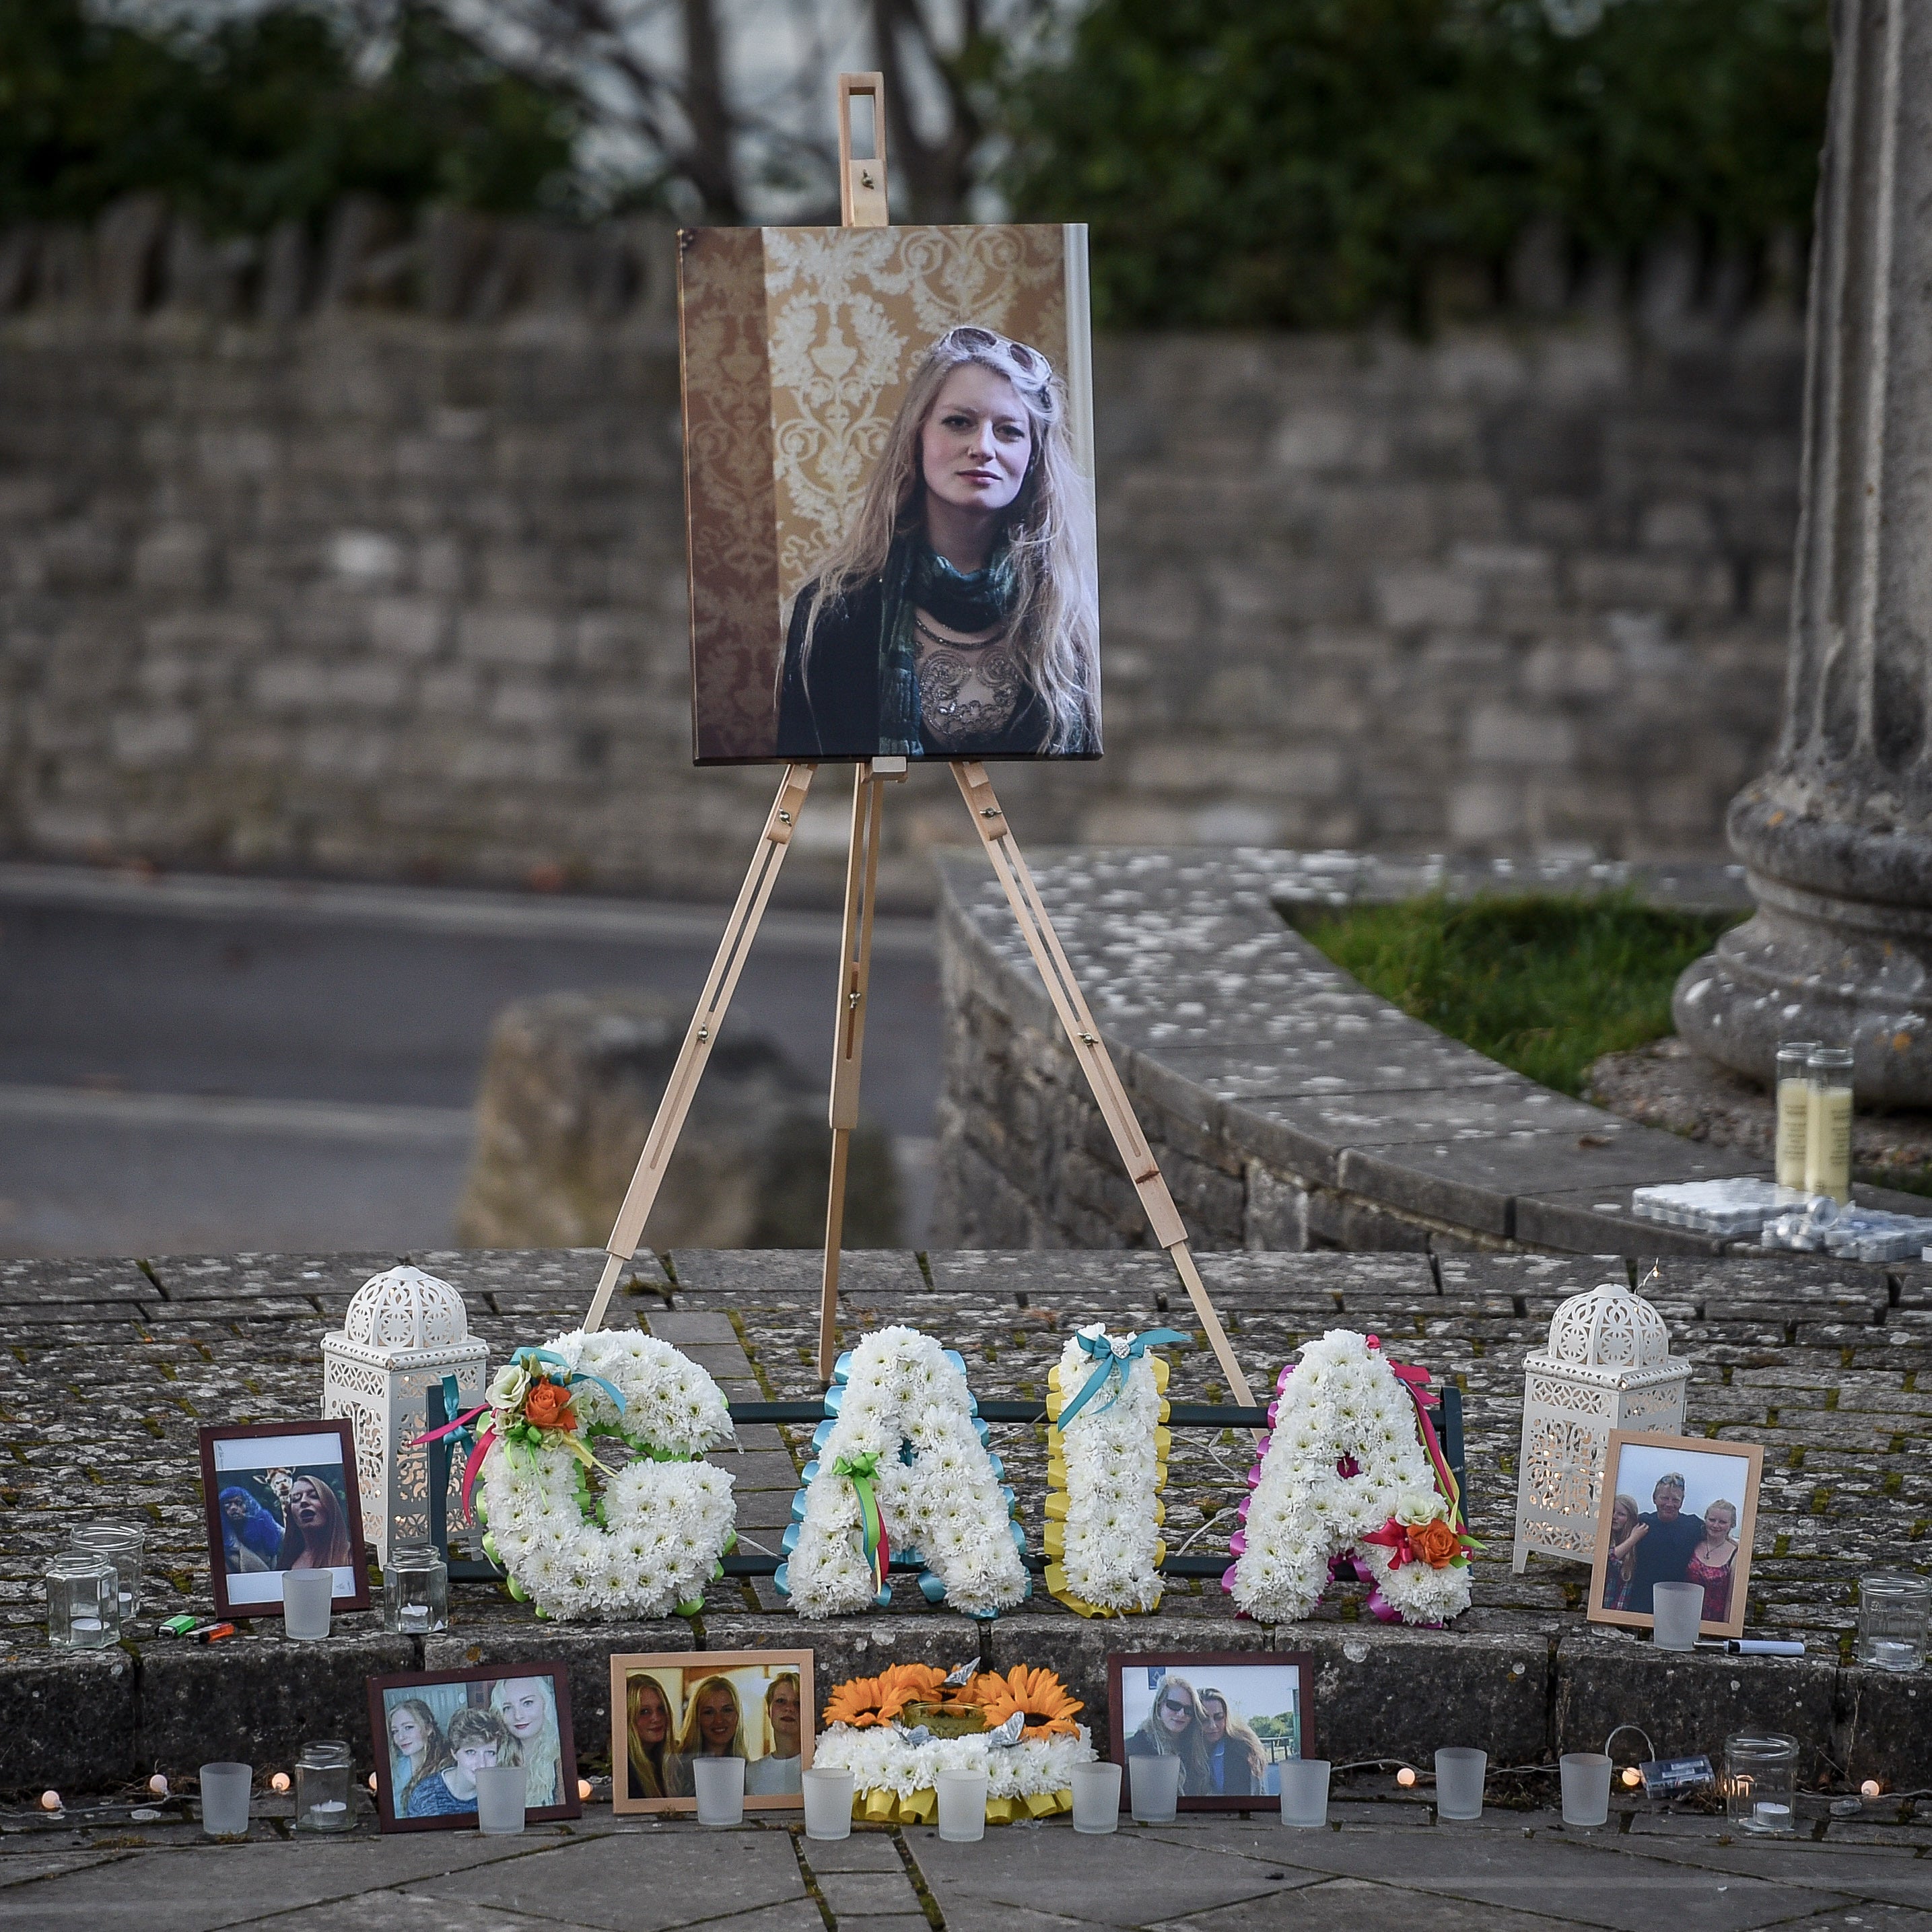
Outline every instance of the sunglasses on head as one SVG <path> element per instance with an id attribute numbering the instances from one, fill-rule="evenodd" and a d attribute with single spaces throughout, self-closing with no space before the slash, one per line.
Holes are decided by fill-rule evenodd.
<path id="1" fill-rule="evenodd" d="M 949 332 L 945 340 L 968 348 L 1004 353 L 1028 375 L 1036 375 L 1046 368 L 1046 359 L 1027 345 L 1010 340 L 982 326 L 969 325 L 957 327 Z"/>

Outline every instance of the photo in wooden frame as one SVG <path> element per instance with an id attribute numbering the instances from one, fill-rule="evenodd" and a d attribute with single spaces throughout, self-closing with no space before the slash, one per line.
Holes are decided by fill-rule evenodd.
<path id="1" fill-rule="evenodd" d="M 813 1652 L 802 1649 L 616 1654 L 610 1658 L 614 1810 L 620 1814 L 695 1814 L 696 1800 L 690 1762 L 697 1755 L 740 1756 L 747 1759 L 745 1804 L 748 1811 L 802 1808 L 802 1772 L 812 1763 L 816 1700 Z"/>
<path id="2" fill-rule="evenodd" d="M 1708 1637 L 1742 1636 L 1764 1450 L 1760 1444 L 1619 1430 L 1612 1432 L 1606 1446 L 1587 1618 L 1591 1622 L 1632 1628 L 1654 1628 L 1652 1592 L 1659 1582 L 1694 1582 L 1704 1586 L 1706 1601 L 1700 1634 Z"/>
<path id="3" fill-rule="evenodd" d="M 1132 1760 L 1143 1756 L 1175 1756 L 1183 1760 L 1179 1808 L 1194 1811 L 1252 1810 L 1279 1802 L 1280 1762 L 1316 1754 L 1312 1653 L 1210 1652 L 1112 1654 L 1107 1659 L 1111 1758 L 1124 1766 L 1122 1808 L 1130 1806 Z"/>
<path id="4" fill-rule="evenodd" d="M 367 1680 L 380 1829 L 386 1832 L 473 1828 L 478 1816 L 475 1771 L 482 1766 L 515 1763 L 526 1768 L 526 1819 L 537 1822 L 580 1816 L 568 1672 L 562 1663 L 538 1659 L 444 1671 L 386 1675 Z"/>
<path id="5" fill-rule="evenodd" d="M 370 1600 L 353 1440 L 348 1420 L 314 1420 L 203 1427 L 200 1443 L 214 1602 L 218 1616 L 226 1619 L 280 1613 L 283 1577 L 290 1570 L 327 1568 L 333 1572 L 332 1610 L 367 1610 Z"/>
<path id="6" fill-rule="evenodd" d="M 893 227 L 697 229 L 680 233 L 679 278 L 695 760 L 698 764 L 909 757 L 975 759 L 1093 758 L 1101 752 L 1092 390 L 1086 228 L 1076 224 Z"/>

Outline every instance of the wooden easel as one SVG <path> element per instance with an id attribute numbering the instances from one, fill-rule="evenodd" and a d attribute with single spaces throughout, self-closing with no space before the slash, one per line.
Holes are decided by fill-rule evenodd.
<path id="1" fill-rule="evenodd" d="M 1094 1022 L 982 764 L 953 760 L 950 770 L 1154 1232 L 1175 1268 L 1236 1404 L 1252 1407 L 1254 1400 L 1191 1255 L 1184 1223 Z M 696 1089 L 797 825 L 816 766 L 794 763 L 785 772 L 606 1248 L 608 1258 L 584 1325 L 587 1332 L 599 1328 L 620 1277 L 634 1257 Z M 849 1140 L 856 1126 L 884 785 L 906 779 L 909 760 L 896 756 L 858 761 L 855 768 L 830 1112 L 832 1145 L 821 1293 L 818 1366 L 820 1380 L 830 1382 L 836 1358 L 836 1318 Z M 841 75 L 838 86 L 842 221 L 845 226 L 887 226 L 882 76 L 877 73 Z M 853 158 L 850 106 L 855 94 L 872 98 L 877 158 Z"/>

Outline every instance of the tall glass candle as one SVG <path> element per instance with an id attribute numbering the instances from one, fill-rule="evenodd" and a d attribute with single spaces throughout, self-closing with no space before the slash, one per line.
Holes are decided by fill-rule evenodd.
<path id="1" fill-rule="evenodd" d="M 1813 1041 L 1780 1043 L 1776 1058 L 1776 1111 L 1775 1178 L 1779 1186 L 1802 1191 L 1805 1187 L 1808 1153 L 1808 1110 L 1809 1058 L 1820 1044 Z"/>
<path id="2" fill-rule="evenodd" d="M 1852 1080 L 1852 1054 L 1850 1048 L 1822 1046 L 1814 1048 L 1808 1061 L 1808 1149 L 1804 1186 L 1808 1193 L 1829 1195 L 1841 1205 L 1850 1204 L 1853 1094 Z"/>

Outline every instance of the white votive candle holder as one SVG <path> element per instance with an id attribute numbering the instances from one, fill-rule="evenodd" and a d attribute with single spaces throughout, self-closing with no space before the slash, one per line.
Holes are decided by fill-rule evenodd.
<path id="1" fill-rule="evenodd" d="M 712 1826 L 730 1826 L 741 1824 L 744 1813 L 744 1780 L 746 1760 L 739 1757 L 710 1757 L 700 1756 L 691 1760 L 699 1823 Z"/>
<path id="2" fill-rule="evenodd" d="M 983 1838 L 986 1828 L 986 1810 L 989 1781 L 987 1773 L 972 1771 L 942 1771 L 936 1774 L 938 1836 L 948 1843 L 975 1843 Z"/>
<path id="3" fill-rule="evenodd" d="M 1480 1819 L 1483 1812 L 1487 1752 L 1472 1748 L 1443 1748 L 1435 1752 L 1438 1817 L 1442 1820 L 1465 1822 Z"/>
<path id="4" fill-rule="evenodd" d="M 1072 1821 L 1074 1831 L 1082 1834 L 1105 1834 L 1118 1831 L 1122 1783 L 1122 1768 L 1118 1765 L 1106 1760 L 1076 1765 L 1071 1768 L 1070 1780 L 1073 1805 Z"/>
<path id="5" fill-rule="evenodd" d="M 801 1773 L 806 1838 L 823 1842 L 841 1841 L 850 1835 L 855 1784 L 853 1773 L 848 1770 L 812 1767 Z"/>
<path id="6" fill-rule="evenodd" d="M 1136 1822 L 1144 1824 L 1168 1824 L 1176 1820 L 1182 1762 L 1177 1756 L 1150 1755 L 1130 1757 L 1126 1768 L 1131 1813 Z"/>
<path id="7" fill-rule="evenodd" d="M 1280 1765 L 1280 1804 L 1281 1821 L 1285 1826 L 1303 1828 L 1325 1828 L 1330 1772 L 1330 1761 L 1295 1758 L 1285 1760 Z"/>
<path id="8" fill-rule="evenodd" d="M 293 1642 L 316 1642 L 326 1640 L 331 1632 L 334 1579 L 332 1570 L 287 1570 L 283 1576 L 283 1602 L 285 1637 Z"/>
<path id="9" fill-rule="evenodd" d="M 526 1822 L 526 1769 L 520 1765 L 494 1765 L 480 1767 L 474 1773 L 477 1795 L 478 1832 L 486 1835 L 513 1835 L 523 1832 Z"/>
<path id="10" fill-rule="evenodd" d="M 1598 1753 L 1563 1754 L 1559 1760 L 1562 1820 L 1566 1826 L 1585 1828 L 1600 1826 L 1607 1822 L 1612 1763 L 1607 1754 Z"/>

